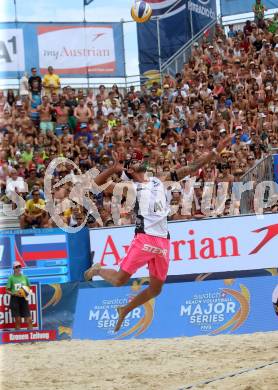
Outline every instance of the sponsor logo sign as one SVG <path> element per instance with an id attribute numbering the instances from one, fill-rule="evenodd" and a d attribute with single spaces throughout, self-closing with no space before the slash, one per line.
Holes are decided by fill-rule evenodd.
<path id="1" fill-rule="evenodd" d="M 56 330 L 47 330 L 43 331 L 37 331 L 15 332 L 8 332 L 2 333 L 2 343 L 19 343 L 23 342 L 48 341 L 52 341 L 56 340 Z"/>
<path id="2" fill-rule="evenodd" d="M 12 29 L 0 29 L 0 72 L 25 71 L 25 59 L 23 37 L 23 29 L 10 28 Z"/>
<path id="3" fill-rule="evenodd" d="M 148 278 L 144 278 L 133 282 L 132 286 L 118 289 L 112 288 L 98 288 L 95 295 L 95 289 L 81 289 L 78 296 L 77 307 L 73 332 L 73 338 L 89 338 L 104 339 L 109 338 L 122 339 L 130 337 L 138 337 L 144 334 L 151 325 L 154 315 L 155 299 L 150 300 L 143 305 L 131 311 L 126 317 L 119 332 L 115 335 L 114 328 L 118 319 L 117 307 L 126 305 L 138 293 L 142 290 L 144 284 L 148 282 Z"/>
<path id="4" fill-rule="evenodd" d="M 273 291 L 278 282 L 278 276 L 268 276 L 210 281 L 174 283 L 165 284 L 162 292 L 155 300 L 133 310 L 126 318 L 120 331 L 115 334 L 113 330 L 118 318 L 116 307 L 124 305 L 136 294 L 141 291 L 147 278 L 133 281 L 132 287 L 127 286 L 118 288 L 108 287 L 99 288 L 85 287 L 79 290 L 73 329 L 73 338 L 88 339 L 160 338 L 203 335 L 238 334 L 277 330 L 277 317 L 273 308 L 272 297 Z"/>
<path id="5" fill-rule="evenodd" d="M 198 15 L 207 17 L 213 20 L 216 18 L 215 9 L 215 4 L 214 2 L 210 2 L 210 0 L 200 0 L 196 1 L 188 1 L 188 10 L 189 10 L 198 14 Z"/>
<path id="6" fill-rule="evenodd" d="M 200 221 L 188 221 L 169 223 L 169 230 L 171 238 L 170 253 L 170 263 L 168 275 L 178 275 L 213 272 L 242 271 L 278 267 L 276 252 L 278 237 L 277 214 L 269 214 L 260 219 L 255 216 L 246 216 L 230 218 L 213 219 Z M 121 259 L 125 256 L 134 235 L 134 227 L 121 227 L 108 229 L 91 229 L 90 234 L 90 244 L 95 263 L 99 262 L 104 266 L 116 269 L 120 266 Z M 144 277 L 148 275 L 147 268 L 142 268 L 133 277 Z"/>
<path id="7" fill-rule="evenodd" d="M 115 72 L 116 66 L 114 39 L 113 30 L 113 26 L 60 26 L 38 26 L 38 33 L 39 60 L 41 73 L 47 73 L 47 68 L 50 63 L 59 74 L 67 74 L 71 73 L 82 74 L 89 72 L 104 74 L 104 73 L 111 74 Z"/>
<path id="8" fill-rule="evenodd" d="M 0 286 L 0 330 L 11 330 L 15 328 L 15 322 L 11 312 L 10 306 L 10 302 L 11 296 L 6 293 L 6 286 Z M 38 285 L 31 285 L 31 292 L 28 297 L 28 301 L 32 319 L 34 329 L 39 329 L 41 324 L 41 315 L 40 294 L 40 290 Z M 22 318 L 21 328 L 27 328 L 27 325 Z"/>
<path id="9" fill-rule="evenodd" d="M 193 294 L 185 299 L 184 303 L 180 304 L 180 317 L 183 317 L 191 326 L 196 328 L 201 332 L 212 334 L 212 335 L 224 332 L 225 330 L 232 332 L 239 328 L 248 318 L 250 307 L 250 293 L 248 289 L 245 285 L 241 284 L 239 290 L 227 287 L 221 288 L 214 291 L 206 292 L 198 294 Z M 227 281 L 223 283 L 229 285 L 231 281 Z"/>

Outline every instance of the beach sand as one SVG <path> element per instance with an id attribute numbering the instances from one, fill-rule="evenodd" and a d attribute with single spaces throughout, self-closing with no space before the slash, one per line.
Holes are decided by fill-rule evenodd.
<path id="1" fill-rule="evenodd" d="M 103 341 L 79 340 L 30 344 L 4 345 L 0 347 L 0 369 L 2 385 L 1 390 L 27 389 L 32 390 L 119 390 L 123 389 L 142 390 L 175 390 L 182 389 L 191 384 L 227 374 L 233 372 L 278 360 L 278 332 L 270 332 L 245 335 L 230 335 L 204 336 L 188 338 L 134 340 L 116 341 Z M 249 390 L 278 390 L 278 363 L 268 367 L 242 374 L 234 377 L 216 381 L 210 384 L 194 387 L 194 389 Z"/>

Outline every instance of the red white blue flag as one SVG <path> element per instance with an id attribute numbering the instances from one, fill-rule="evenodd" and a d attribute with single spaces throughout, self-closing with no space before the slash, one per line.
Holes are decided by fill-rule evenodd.
<path id="1" fill-rule="evenodd" d="M 68 255 L 66 236 L 65 234 L 51 234 L 49 235 L 15 235 L 15 254 L 16 260 L 26 263 L 27 266 L 31 266 L 31 262 L 36 262 L 40 260 L 49 260 L 66 259 Z"/>

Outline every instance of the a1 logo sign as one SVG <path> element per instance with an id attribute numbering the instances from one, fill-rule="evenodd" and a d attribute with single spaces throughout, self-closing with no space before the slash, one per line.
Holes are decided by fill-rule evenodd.
<path id="1" fill-rule="evenodd" d="M 23 29 L 0 29 L 0 71 L 24 71 L 25 67 L 24 42 L 23 44 Z"/>

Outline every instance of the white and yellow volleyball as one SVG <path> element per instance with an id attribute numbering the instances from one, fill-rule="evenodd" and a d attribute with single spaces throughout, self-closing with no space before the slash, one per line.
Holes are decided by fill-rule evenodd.
<path id="1" fill-rule="evenodd" d="M 151 19 L 152 13 L 152 9 L 150 5 L 144 1 L 136 1 L 132 7 L 131 10 L 131 15 L 134 21 L 138 23 L 144 23 Z"/>
<path id="2" fill-rule="evenodd" d="M 31 293 L 31 289 L 27 286 L 22 286 L 18 291 L 18 295 L 23 298 L 25 298 L 27 300 L 30 293 Z"/>

